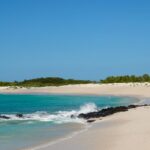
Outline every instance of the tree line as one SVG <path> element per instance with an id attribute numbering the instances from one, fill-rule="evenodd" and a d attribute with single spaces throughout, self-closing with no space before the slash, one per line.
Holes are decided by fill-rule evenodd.
<path id="1" fill-rule="evenodd" d="M 18 82 L 19 81 L 9 82 L 0 82 L 0 86 L 16 86 L 31 87 L 35 87 L 50 86 L 58 86 L 72 84 L 81 84 L 94 83 L 94 81 L 86 80 L 79 80 L 69 79 L 65 79 L 57 77 L 48 77 L 46 78 L 38 78 L 27 80 L 22 81 Z"/>
<path id="2" fill-rule="evenodd" d="M 57 77 L 38 78 L 28 80 L 20 81 L 8 82 L 4 82 L 0 81 L 0 86 L 15 86 L 30 87 L 34 87 L 51 86 L 57 86 L 73 84 L 80 84 L 97 83 L 121 83 L 138 82 L 150 82 L 150 75 L 146 74 L 145 74 L 141 76 L 130 75 L 120 76 L 110 76 L 103 80 L 100 80 L 99 82 L 88 80 L 81 80 L 69 79 L 65 79 Z"/>
<path id="3" fill-rule="evenodd" d="M 122 83 L 137 82 L 150 82 L 150 75 L 146 74 L 145 74 L 141 76 L 130 75 L 129 77 L 129 75 L 121 76 L 110 76 L 105 79 L 100 81 L 102 83 Z"/>

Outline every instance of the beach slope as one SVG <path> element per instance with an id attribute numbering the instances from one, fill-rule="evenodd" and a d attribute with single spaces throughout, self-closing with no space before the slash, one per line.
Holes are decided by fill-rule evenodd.
<path id="1" fill-rule="evenodd" d="M 74 150 L 78 149 L 83 150 L 101 150 L 99 149 L 106 150 L 149 150 L 150 146 L 150 116 L 149 118 L 150 111 L 150 107 L 148 106 L 146 107 L 141 107 L 124 112 L 118 113 L 108 117 L 104 118 L 100 122 L 94 123 L 92 127 L 90 127 L 88 131 L 80 133 L 72 138 L 68 139 L 56 144 L 52 145 L 48 147 L 42 148 L 39 150 L 63 150 L 61 149 L 70 150 Z"/>

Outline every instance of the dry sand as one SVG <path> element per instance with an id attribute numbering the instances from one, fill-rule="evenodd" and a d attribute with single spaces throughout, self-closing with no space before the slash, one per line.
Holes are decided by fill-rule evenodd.
<path id="1" fill-rule="evenodd" d="M 114 84 L 88 84 L 70 85 L 55 87 L 56 86 L 43 87 L 36 87 L 28 88 L 10 87 L 0 87 L 0 93 L 28 93 L 28 94 L 32 93 L 36 93 L 57 94 L 73 94 L 98 95 L 108 95 L 127 96 L 133 96 L 150 97 L 150 83 L 118 83 Z"/>

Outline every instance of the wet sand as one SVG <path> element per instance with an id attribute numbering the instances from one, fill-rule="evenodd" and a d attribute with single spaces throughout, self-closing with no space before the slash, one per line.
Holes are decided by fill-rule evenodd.
<path id="1" fill-rule="evenodd" d="M 139 108 L 134 109 L 127 111 L 129 112 L 121 112 L 105 118 L 104 119 L 93 124 L 91 128 L 90 128 L 85 132 L 79 134 L 71 138 L 45 148 L 41 148 L 40 150 L 63 150 L 61 149 L 68 150 L 101 150 L 99 149 L 106 150 L 140 150 L 144 149 L 145 150 L 149 150 L 150 144 L 149 139 L 150 141 L 150 116 L 149 118 L 150 111 L 150 107 L 141 107 Z"/>

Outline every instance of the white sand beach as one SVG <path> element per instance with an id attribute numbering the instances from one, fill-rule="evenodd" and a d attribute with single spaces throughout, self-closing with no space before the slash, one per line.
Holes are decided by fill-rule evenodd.
<path id="1" fill-rule="evenodd" d="M 150 146 L 150 116 L 149 118 L 150 111 L 150 107 L 143 107 L 139 108 L 133 109 L 127 112 L 123 112 L 104 118 L 98 122 L 93 125 L 88 131 L 81 133 L 77 135 L 72 138 L 56 144 L 45 148 L 40 149 L 43 150 L 77 150 L 75 149 L 82 150 L 134 150 L 149 150 Z"/>
<path id="2" fill-rule="evenodd" d="M 150 108 L 148 105 L 143 107 L 136 108 L 128 111 L 115 114 L 108 117 L 102 118 L 102 120 L 99 120 L 92 124 L 92 126 L 86 131 L 78 134 L 68 139 L 53 145 L 41 148 L 38 150 L 63 150 L 61 149 L 68 150 L 108 150 L 150 150 Z M 117 84 L 98 84 L 76 85 L 72 85 L 56 87 L 51 87 L 29 88 L 24 88 L 0 87 L 0 93 L 39 93 L 60 94 L 81 94 L 104 95 L 127 96 L 131 96 L 149 99 L 150 97 L 150 83 L 127 83 L 129 84 L 122 83 Z"/>
<path id="3" fill-rule="evenodd" d="M 34 93 L 58 94 L 74 94 L 97 95 L 111 95 L 122 96 L 126 96 L 145 97 L 150 97 L 150 83 L 116 83 L 112 84 L 83 84 L 71 85 L 61 86 L 55 87 L 57 86 L 41 87 L 31 87 L 27 88 L 21 87 L 23 88 L 17 87 L 0 87 L 0 93 L 15 93 L 30 94 Z"/>

